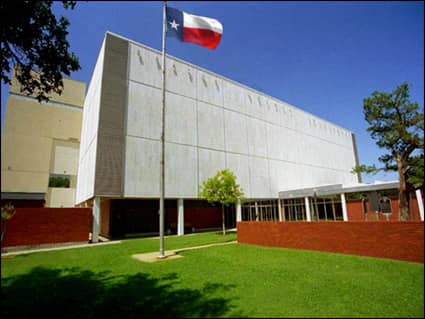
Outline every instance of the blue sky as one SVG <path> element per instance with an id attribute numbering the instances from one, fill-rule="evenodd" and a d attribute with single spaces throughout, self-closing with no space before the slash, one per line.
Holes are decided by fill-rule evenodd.
<path id="1" fill-rule="evenodd" d="M 283 2 L 252 1 L 248 2 L 211 2 L 197 1 L 189 2 L 169 1 L 168 5 L 193 14 L 215 18 L 223 24 L 223 37 L 216 50 L 210 50 L 191 43 L 183 43 L 174 38 L 167 38 L 167 53 L 251 87 L 355 132 L 361 164 L 379 164 L 377 158 L 386 151 L 378 148 L 366 131 L 367 125 L 362 112 L 363 99 L 376 90 L 389 92 L 404 81 L 411 84 L 411 99 L 418 102 L 423 111 L 424 89 L 424 1 L 336 2 L 305 1 Z M 89 83 L 94 66 L 105 32 L 110 31 L 160 50 L 162 33 L 162 2 L 78 2 L 74 10 L 64 10 L 59 2 L 54 2 L 54 12 L 65 15 L 70 20 L 69 35 L 71 50 L 79 57 L 82 70 L 73 73 L 71 77 Z M 383 173 L 373 176 L 363 176 L 365 181 L 398 179 L 395 173 Z M 1 100 L 2 130 L 8 86 L 2 84 Z"/>

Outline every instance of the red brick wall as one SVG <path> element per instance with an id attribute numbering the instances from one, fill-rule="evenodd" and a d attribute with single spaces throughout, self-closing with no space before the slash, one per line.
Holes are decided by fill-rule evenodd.
<path id="1" fill-rule="evenodd" d="M 91 208 L 17 208 L 15 214 L 12 219 L 2 224 L 2 230 L 5 225 L 6 227 L 2 245 L 4 247 L 10 246 L 33 245 L 53 243 L 88 241 L 91 230 L 92 222 L 92 212 Z"/>
<path id="2" fill-rule="evenodd" d="M 237 239 L 239 243 L 253 244 L 265 246 L 312 250 L 376 257 L 397 259 L 424 263 L 424 222 L 407 222 L 281 222 L 237 222 Z"/>
<path id="3" fill-rule="evenodd" d="M 366 221 L 366 219 L 363 213 L 361 200 L 348 200 L 347 203 L 347 213 L 349 221 Z M 420 221 L 420 217 L 417 200 L 415 196 L 412 196 L 410 200 L 410 220 L 415 221 Z M 399 221 L 398 197 L 391 197 L 391 204 L 393 213 L 389 217 L 390 221 Z M 376 213 L 368 209 L 367 220 L 368 221 L 377 221 Z M 379 221 L 386 221 L 385 215 L 381 213 L 378 213 Z M 369 202 L 368 204 L 367 204 L 369 209 Z"/>
<path id="4" fill-rule="evenodd" d="M 184 216 L 185 222 L 188 222 L 192 224 L 192 227 L 199 228 L 203 228 L 220 227 L 221 223 L 221 207 L 214 207 L 194 208 L 190 207 L 185 209 Z"/>
<path id="5" fill-rule="evenodd" d="M 199 229 L 206 228 L 221 227 L 222 223 L 221 212 L 221 207 L 184 207 L 184 221 L 186 226 L 194 227 Z M 169 208 L 167 210 L 168 222 L 173 230 L 177 227 L 177 208 Z"/>

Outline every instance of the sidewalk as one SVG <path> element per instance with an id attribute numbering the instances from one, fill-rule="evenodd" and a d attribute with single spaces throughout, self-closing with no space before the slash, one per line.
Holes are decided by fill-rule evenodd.
<path id="1" fill-rule="evenodd" d="M 238 242 L 236 241 L 230 241 L 232 242 L 217 243 L 190 247 L 173 250 L 164 251 L 164 257 L 162 258 L 159 257 L 159 252 L 153 252 L 140 254 L 136 254 L 132 255 L 132 258 L 145 262 L 155 262 L 168 260 L 183 257 L 182 255 L 179 255 L 179 253 L 186 251 L 205 248 L 216 246 L 220 246 L 232 244 L 236 244 Z"/>
<path id="2" fill-rule="evenodd" d="M 49 251 L 62 250 L 78 248 L 89 247 L 97 247 L 100 245 L 119 244 L 122 242 L 118 240 L 116 241 L 100 241 L 97 243 L 71 243 L 55 244 L 51 244 L 39 245 L 30 247 L 10 248 L 10 251 L 7 251 L 7 247 L 2 249 L 6 250 L 6 252 L 2 252 L 0 256 L 7 256 L 25 254 L 40 252 Z"/>
<path id="3" fill-rule="evenodd" d="M 96 247 L 100 245 L 119 244 L 123 241 L 119 240 L 110 240 L 99 235 L 99 243 L 86 243 L 80 242 L 70 243 L 48 244 L 36 245 L 32 246 L 10 247 L 2 248 L 1 256 L 3 257 L 15 255 L 25 254 L 48 251 L 63 250 L 77 248 L 92 247 Z M 237 241 L 233 241 L 231 242 L 219 243 L 200 246 L 184 248 L 171 251 L 164 251 L 165 258 L 162 260 L 166 260 L 169 257 L 177 258 L 182 256 L 177 253 L 187 250 L 210 247 L 211 246 L 224 245 L 234 243 Z M 158 258 L 159 252 L 151 252 L 153 253 L 139 254 L 140 255 L 153 255 L 151 256 L 143 256 L 139 258 L 134 256 L 139 256 L 134 254 L 133 257 L 137 259 L 145 261 L 144 259 L 152 260 L 147 262 L 157 261 L 162 259 L 153 260 Z M 190 234 L 185 234 L 185 236 L 197 235 L 199 233 L 192 233 Z M 236 228 L 232 229 L 228 229 L 227 232 L 235 232 Z M 158 239 L 159 235 L 154 237 L 147 237 L 153 239 Z M 172 236 L 178 236 L 176 235 L 166 235 L 165 238 Z"/>

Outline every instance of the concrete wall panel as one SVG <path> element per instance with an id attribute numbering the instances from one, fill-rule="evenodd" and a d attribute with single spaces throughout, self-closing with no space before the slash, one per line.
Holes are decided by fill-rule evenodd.
<path id="1" fill-rule="evenodd" d="M 76 204 L 80 203 L 94 196 L 94 179 L 96 162 L 97 138 L 99 123 L 99 117 L 101 97 L 104 55 L 105 46 L 105 42 L 103 42 L 101 47 L 93 73 L 87 92 L 84 103 L 82 123 L 81 134 L 81 139 L 79 155 L 79 162 L 76 195 Z"/>
<path id="2" fill-rule="evenodd" d="M 166 85 L 167 91 L 195 99 L 197 93 L 196 86 L 196 82 L 197 70 L 189 65 L 180 62 L 169 58 L 167 58 L 166 64 L 167 70 Z"/>
<path id="3" fill-rule="evenodd" d="M 249 161 L 249 157 L 245 155 L 234 154 L 230 153 L 226 153 L 226 158 L 227 168 L 231 170 L 235 174 L 237 178 L 237 182 L 243 189 L 246 198 L 252 197 L 251 193 L 250 180 Z"/>
<path id="4" fill-rule="evenodd" d="M 200 101 L 205 102 L 219 106 L 223 106 L 223 82 L 220 78 L 203 71 L 199 70 L 196 72 L 197 76 L 197 97 Z"/>
<path id="5" fill-rule="evenodd" d="M 196 148 L 191 146 L 187 146 L 169 143 L 166 143 L 165 154 L 165 196 L 169 198 L 190 198 L 197 197 L 198 191 L 198 178 L 197 174 L 198 170 L 197 161 L 197 155 Z"/>
<path id="6" fill-rule="evenodd" d="M 124 134 L 125 135 L 128 93 L 127 77 L 127 73 L 129 45 L 127 41 L 106 33 L 105 42 L 105 52 L 103 70 L 101 97 L 101 105 L 99 115 L 99 120 L 98 141 L 96 159 L 95 188 L 96 195 L 122 195 L 124 187 L 123 174 L 124 170 L 125 142 Z"/>
<path id="7" fill-rule="evenodd" d="M 224 111 L 225 127 L 226 151 L 239 153 L 244 154 L 248 154 L 248 146 L 247 117 L 239 113 L 234 112 L 230 111 Z"/>
<path id="8" fill-rule="evenodd" d="M 6 114 L 7 120 L 4 124 L 4 132 L 12 132 L 16 134 L 47 137 L 52 138 L 65 139 L 72 138 L 80 141 L 82 114 L 82 108 L 78 107 L 68 108 L 50 104 L 41 104 L 36 100 L 31 100 L 27 97 L 13 95 L 8 98 Z"/>
<path id="9" fill-rule="evenodd" d="M 89 148 L 84 156 L 83 160 L 79 162 L 77 183 L 76 194 L 76 203 L 80 203 L 94 196 L 95 167 L 96 161 L 96 153 L 97 139 L 95 139 Z M 81 152 L 80 157 L 81 159 Z"/>
<path id="10" fill-rule="evenodd" d="M 268 157 L 271 159 L 276 159 L 283 160 L 287 158 L 285 155 L 287 150 L 283 143 L 285 138 L 282 133 L 282 127 L 267 123 L 265 124 L 266 128 L 267 143 Z"/>
<path id="11" fill-rule="evenodd" d="M 197 145 L 197 120 L 196 101 L 194 100 L 177 94 L 167 93 L 166 102 L 166 112 L 165 137 L 166 141 L 195 146 Z"/>
<path id="12" fill-rule="evenodd" d="M 124 196 L 129 197 L 159 197 L 159 181 L 160 145 L 159 141 L 154 141 L 146 139 L 128 136 L 126 139 L 126 155 L 125 178 L 125 183 Z"/>
<path id="13" fill-rule="evenodd" d="M 47 191 L 47 187 L 49 178 L 48 172 L 35 172 L 13 171 L 1 171 L 1 188 L 2 192 L 27 192 L 44 193 Z M 14 183 L 10 183 L 11 180 Z"/>
<path id="14" fill-rule="evenodd" d="M 271 183 L 271 187 L 272 191 L 279 189 L 289 189 L 301 187 L 309 185 L 309 181 L 303 180 L 301 176 L 306 176 L 311 175 L 310 166 L 303 166 L 301 167 L 295 163 L 290 162 L 270 160 L 269 162 Z"/>
<path id="15" fill-rule="evenodd" d="M 262 121 L 252 118 L 247 119 L 248 143 L 249 155 L 267 157 L 267 150 L 266 127 L 266 123 Z"/>
<path id="16" fill-rule="evenodd" d="M 2 151 L 2 170 L 15 171 L 45 173 L 49 173 L 49 165 L 52 145 L 52 141 L 50 138 L 35 136 L 12 134 L 6 134 L 3 136 Z M 5 191 L 3 187 L 1 191 Z M 17 145 L 20 147 L 15 147 Z"/>
<path id="17" fill-rule="evenodd" d="M 290 163 L 276 160 L 269 160 L 270 179 L 271 191 L 272 194 L 275 194 L 276 190 L 289 188 L 292 183 L 290 179 L 290 175 L 293 170 L 295 165 Z"/>
<path id="18" fill-rule="evenodd" d="M 129 76 L 131 80 L 152 86 L 158 88 L 162 88 L 162 63 L 161 56 L 155 52 L 146 48 L 130 43 L 130 63 Z"/>
<path id="19" fill-rule="evenodd" d="M 208 148 L 219 150 L 224 150 L 224 117 L 222 108 L 198 101 L 198 146 Z"/>
<path id="20" fill-rule="evenodd" d="M 77 175 L 78 163 L 79 150 L 78 144 L 74 146 L 59 145 L 55 145 L 53 152 L 54 152 L 53 161 L 53 167 L 51 171 L 52 173 L 73 175 Z"/>
<path id="21" fill-rule="evenodd" d="M 276 118 L 276 109 L 275 109 L 273 100 L 269 98 L 265 98 L 264 101 L 264 107 L 263 120 L 270 123 L 274 123 L 274 121 Z"/>
<path id="22" fill-rule="evenodd" d="M 254 118 L 264 120 L 264 98 L 252 91 L 245 89 L 246 93 L 248 97 L 248 101 L 247 106 L 248 106 L 247 110 L 247 114 Z"/>
<path id="23" fill-rule="evenodd" d="M 280 127 L 280 107 L 279 103 L 275 100 L 270 99 L 269 102 L 270 106 L 270 110 L 268 113 L 268 121 L 276 125 L 279 125 Z"/>
<path id="24" fill-rule="evenodd" d="M 238 112 L 244 114 L 248 114 L 247 107 L 247 97 L 246 90 L 229 81 L 223 81 L 223 99 L 224 107 Z"/>
<path id="25" fill-rule="evenodd" d="M 49 207 L 74 207 L 75 205 L 75 188 L 49 188 L 46 197 L 46 206 Z"/>
<path id="26" fill-rule="evenodd" d="M 56 93 L 52 92 L 48 93 L 50 102 L 56 102 L 74 106 L 81 108 L 84 103 L 85 93 L 85 89 L 86 83 L 67 78 L 63 78 L 63 90 L 60 95 Z M 22 86 L 17 79 L 15 75 L 16 75 L 15 70 L 13 70 L 13 74 L 10 85 L 9 89 L 10 93 L 22 94 L 21 89 Z M 38 92 L 35 90 L 31 97 L 35 97 Z M 38 103 L 38 101 L 34 103 Z"/>
<path id="27" fill-rule="evenodd" d="M 198 152 L 199 152 L 199 186 L 201 186 L 203 182 L 209 178 L 213 177 L 217 172 L 217 171 L 221 170 L 225 168 L 225 153 L 223 152 L 209 150 L 200 148 Z"/>
<path id="28" fill-rule="evenodd" d="M 270 189 L 269 171 L 269 167 L 268 160 L 262 158 L 250 157 L 249 161 L 250 177 L 250 182 L 251 196 L 255 198 L 266 198 L 275 197 L 275 194 L 271 194 Z"/>
<path id="29" fill-rule="evenodd" d="M 129 85 L 128 107 L 127 116 L 127 135 L 155 139 L 159 140 L 161 132 L 161 106 L 162 97 L 161 90 L 137 83 L 130 80 Z"/>

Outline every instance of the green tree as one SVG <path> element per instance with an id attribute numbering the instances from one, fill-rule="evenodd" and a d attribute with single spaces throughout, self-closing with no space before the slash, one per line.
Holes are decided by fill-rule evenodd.
<path id="1" fill-rule="evenodd" d="M 48 101 L 50 92 L 61 94 L 63 90 L 63 79 L 62 74 L 69 76 L 71 71 L 76 71 L 80 69 L 79 60 L 74 54 L 69 52 L 69 44 L 67 40 L 69 22 L 63 15 L 58 21 L 52 12 L 51 8 L 53 1 L 1 1 L 0 5 L 1 21 L 0 28 L 0 36 L 1 48 L 0 52 L 1 74 L 2 83 L 11 84 L 10 74 L 11 68 L 15 64 L 16 77 L 22 88 L 22 92 L 28 95 L 35 95 L 39 101 Z M 64 8 L 74 9 L 77 1 L 62 1 Z"/>
<path id="2" fill-rule="evenodd" d="M 225 224 L 225 214 L 224 207 L 232 204 L 236 204 L 238 200 L 244 195 L 240 185 L 236 183 L 236 177 L 234 173 L 227 169 L 217 171 L 216 175 L 204 181 L 201 187 L 199 194 L 200 197 L 206 199 L 210 203 L 217 203 L 221 204 L 222 208 L 222 223 L 223 235 L 227 234 L 226 233 Z"/>
<path id="3" fill-rule="evenodd" d="M 379 147 L 386 149 L 389 152 L 378 159 L 384 166 L 379 168 L 374 166 L 360 165 L 354 168 L 353 172 L 358 172 L 375 173 L 379 171 L 398 171 L 400 185 L 399 190 L 399 204 L 400 220 L 408 220 L 410 212 L 409 209 L 409 193 L 413 186 L 423 185 L 423 166 L 424 138 L 424 113 L 420 111 L 418 103 L 410 101 L 409 86 L 407 83 L 403 83 L 390 93 L 380 92 L 374 91 L 371 97 L 364 98 L 363 111 L 365 118 L 369 125 L 367 129 Z"/>
<path id="4" fill-rule="evenodd" d="M 70 188 L 70 179 L 68 178 L 63 177 L 59 176 L 52 176 L 49 178 L 49 182 L 48 186 L 50 187 L 61 188 Z"/>
<path id="5" fill-rule="evenodd" d="M 408 183 L 412 185 L 416 188 L 422 188 L 423 190 L 424 184 L 424 155 L 423 153 L 416 156 L 411 157 L 409 161 L 408 168 Z"/>
<path id="6" fill-rule="evenodd" d="M 16 211 L 15 207 L 10 203 L 7 204 L 1 207 L 1 241 L 2 243 L 5 232 L 6 226 L 6 222 L 12 218 L 15 215 Z"/>

